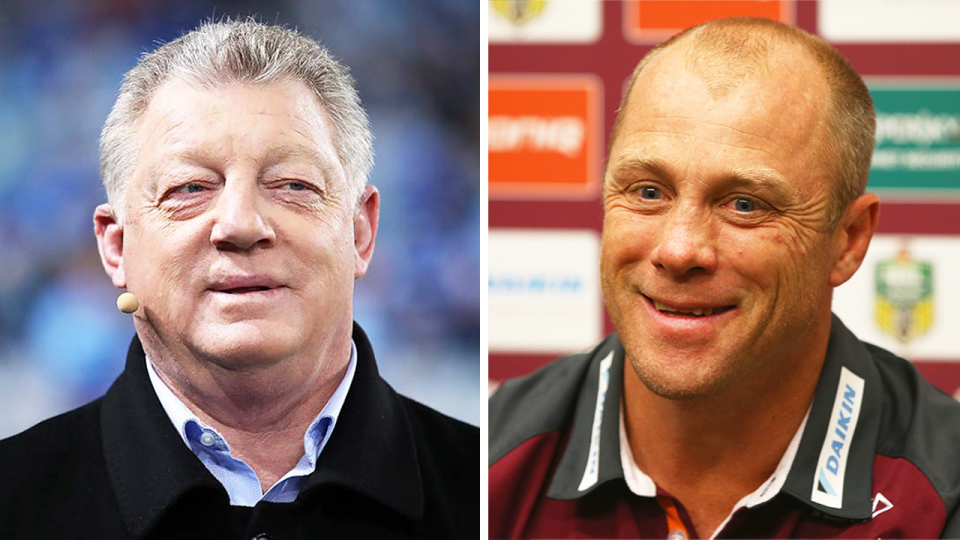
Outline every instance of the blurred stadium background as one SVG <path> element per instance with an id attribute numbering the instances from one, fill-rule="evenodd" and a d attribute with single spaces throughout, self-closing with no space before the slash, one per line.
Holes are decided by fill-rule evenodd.
<path id="1" fill-rule="evenodd" d="M 371 336 L 384 377 L 402 392 L 451 415 L 478 425 L 480 417 L 479 276 L 480 225 L 479 174 L 479 3 L 474 0 L 213 1 L 119 0 L 51 0 L 44 2 L 17 0 L 0 3 L 0 409 L 0 438 L 16 433 L 39 421 L 100 396 L 122 369 L 134 325 L 115 309 L 116 293 L 101 269 L 92 228 L 92 209 L 105 199 L 98 172 L 98 136 L 124 74 L 141 54 L 210 18 L 256 16 L 260 21 L 286 24 L 320 40 L 351 68 L 375 132 L 376 161 L 371 180 L 382 192 L 381 228 L 371 271 L 358 285 L 355 317 Z"/>

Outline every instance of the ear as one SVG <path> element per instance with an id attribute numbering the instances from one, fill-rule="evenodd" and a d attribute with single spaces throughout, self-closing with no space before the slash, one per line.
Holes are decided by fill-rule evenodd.
<path id="1" fill-rule="evenodd" d="M 879 199 L 875 194 L 869 193 L 861 196 L 851 203 L 843 215 L 837 228 L 834 232 L 834 243 L 837 255 L 833 268 L 829 277 L 829 284 L 833 287 L 837 287 L 850 279 L 862 263 L 873 235 L 877 229 L 879 218 Z"/>
<path id="2" fill-rule="evenodd" d="M 126 288 L 126 281 L 123 260 L 123 227 L 118 221 L 110 205 L 102 204 L 95 208 L 93 220 L 100 258 L 106 272 L 115 286 L 119 288 Z"/>
<path id="3" fill-rule="evenodd" d="M 367 185 L 354 214 L 354 237 L 355 259 L 355 280 L 363 277 L 366 273 L 373 254 L 378 226 L 380 202 L 378 189 L 371 185 Z"/>

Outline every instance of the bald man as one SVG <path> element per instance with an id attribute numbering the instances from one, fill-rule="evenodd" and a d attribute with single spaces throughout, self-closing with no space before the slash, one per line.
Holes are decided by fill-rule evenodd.
<path id="1" fill-rule="evenodd" d="M 589 537 L 666 538 L 724 537 L 739 538 L 929 538 L 960 535 L 960 459 L 960 405 L 925 382 L 909 362 L 855 338 L 831 312 L 832 290 L 849 279 L 860 266 L 878 222 L 879 198 L 865 192 L 874 140 L 875 114 L 866 86 L 847 61 L 827 43 L 796 28 L 769 20 L 729 19 L 707 23 L 679 34 L 651 51 L 635 69 L 615 122 L 603 183 L 602 288 L 605 305 L 616 331 L 588 353 L 561 358 L 528 377 L 505 383 L 490 400 L 490 536 L 497 538 Z"/>

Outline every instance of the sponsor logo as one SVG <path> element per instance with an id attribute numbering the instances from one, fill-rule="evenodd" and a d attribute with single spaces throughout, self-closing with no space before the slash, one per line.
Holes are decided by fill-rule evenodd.
<path id="1" fill-rule="evenodd" d="M 834 290 L 833 311 L 859 339 L 884 348 L 900 356 L 919 362 L 937 362 L 942 366 L 934 369 L 960 368 L 960 343 L 957 338 L 957 331 L 960 327 L 960 311 L 945 308 L 960 297 L 960 281 L 951 277 L 960 275 L 960 236 L 949 229 L 951 222 L 944 220 L 941 234 L 918 235 L 892 234 L 875 234 L 859 271 L 847 282 Z M 912 269 L 890 273 L 878 280 L 879 265 L 885 262 L 887 271 L 898 267 L 895 263 L 906 242 Z M 900 223 L 909 225 L 913 219 L 922 219 L 932 205 L 917 204 L 900 218 Z M 937 209 L 960 216 L 960 204 L 942 202 Z M 940 387 L 951 393 L 957 388 L 938 373 Z M 910 311 L 905 304 L 925 295 L 925 289 L 929 290 L 929 296 Z M 881 280 L 889 285 L 881 296 L 877 294 Z M 894 297 L 906 313 L 898 316 Z M 906 337 L 908 342 L 904 342 L 898 335 Z M 929 328 L 921 331 L 929 323 Z"/>
<path id="2" fill-rule="evenodd" d="M 878 492 L 875 496 L 873 500 L 872 513 L 872 518 L 874 518 L 880 514 L 885 512 L 893 508 L 894 506 L 882 493 Z"/>
<path id="3" fill-rule="evenodd" d="M 930 329 L 934 321 L 933 292 L 933 267 L 932 263 L 913 260 L 905 243 L 895 259 L 879 261 L 876 266 L 876 286 L 875 321 L 883 333 L 896 339 L 902 344 L 906 344 L 927 333 Z"/>
<path id="4" fill-rule="evenodd" d="M 877 114 L 877 145 L 879 149 L 874 153 L 872 168 L 879 170 L 904 169 L 921 171 L 928 170 L 953 170 L 960 169 L 960 149 L 931 149 L 930 146 L 957 146 L 960 141 L 960 116 L 949 114 L 934 114 L 926 110 L 921 110 L 916 113 Z M 909 146 L 914 148 L 900 149 L 881 149 L 895 146 Z"/>
<path id="5" fill-rule="evenodd" d="M 827 433 L 821 451 L 813 484 L 812 501 L 833 508 L 841 508 L 843 503 L 843 492 L 846 466 L 850 448 L 852 444 L 863 398 L 864 380 L 843 366 Z"/>
<path id="6" fill-rule="evenodd" d="M 490 0 L 490 5 L 493 11 L 493 13 L 514 25 L 521 26 L 541 15 L 547 4 L 547 0 Z"/>
<path id="7" fill-rule="evenodd" d="M 591 439 L 587 464 L 578 490 L 583 491 L 595 485 L 598 480 L 600 436 L 606 396 L 609 387 L 610 369 L 613 357 L 612 351 L 601 362 L 599 368 L 599 381 L 595 411 L 591 433 Z"/>
<path id="8" fill-rule="evenodd" d="M 488 345 L 491 352 L 564 354 L 591 346 L 602 337 L 603 318 L 598 261 L 600 238 L 595 230 L 493 229 L 488 235 Z"/>
<path id="9" fill-rule="evenodd" d="M 601 172 L 600 151 L 602 133 L 600 81 L 592 76 L 519 76 L 491 75 L 489 83 L 489 114 L 488 133 L 489 155 L 489 192 L 492 198 L 591 198 L 597 194 Z"/>
<path id="10" fill-rule="evenodd" d="M 955 42 L 960 41 L 960 27 L 955 22 L 960 19 L 960 5 L 952 1 L 928 1 L 920 3 L 908 0 L 873 2 L 842 0 L 818 0 L 817 5 L 817 33 L 829 42 L 882 43 L 916 43 Z"/>
<path id="11" fill-rule="evenodd" d="M 682 30 L 711 20 L 737 16 L 757 17 L 778 20 L 792 25 L 795 18 L 795 2 L 791 0 L 727 0 L 720 2 L 713 0 L 625 0 L 624 4 L 623 29 L 626 38 L 635 43 L 656 43 Z"/>
<path id="12" fill-rule="evenodd" d="M 934 143 L 957 143 L 960 138 L 960 117 L 952 114 L 934 114 L 924 108 L 916 113 L 897 113 L 887 114 L 881 113 L 877 115 L 876 144 L 895 144 L 904 145 L 908 144 L 928 146 Z"/>
<path id="13" fill-rule="evenodd" d="M 489 0 L 489 13 L 487 33 L 490 44 L 505 43 L 522 44 L 531 43 L 586 43 L 595 42 L 602 33 L 602 1 L 596 0 Z"/>
<path id="14" fill-rule="evenodd" d="M 940 194 L 960 195 L 957 177 L 960 172 L 960 87 L 960 81 L 954 79 L 931 82 L 925 85 L 894 83 L 878 78 L 871 82 L 870 89 L 877 112 L 876 146 L 871 164 L 869 189 L 893 189 L 928 197 Z"/>
<path id="15" fill-rule="evenodd" d="M 512 117 L 508 116 L 491 116 L 488 121 L 489 152 L 555 152 L 573 158 L 582 151 L 585 134 L 585 119 L 572 116 L 551 117 L 533 116 Z"/>
<path id="16" fill-rule="evenodd" d="M 538 273 L 527 275 L 520 274 L 508 275 L 490 275 L 488 283 L 490 294 L 508 293 L 519 294 L 576 294 L 582 291 L 585 286 L 583 277 L 578 275 L 555 275 Z"/>

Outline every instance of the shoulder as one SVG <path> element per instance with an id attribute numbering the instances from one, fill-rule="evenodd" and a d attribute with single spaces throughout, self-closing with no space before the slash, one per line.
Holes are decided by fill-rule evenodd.
<path id="1" fill-rule="evenodd" d="M 468 537 L 479 531 L 480 483 L 479 477 L 480 459 L 480 439 L 479 428 L 448 416 L 409 398 L 401 396 L 416 442 L 417 461 L 421 476 L 427 515 L 431 516 L 429 520 L 447 535 Z"/>
<path id="2" fill-rule="evenodd" d="M 49 419 L 19 434 L 0 442 L 0 467 L 3 471 L 3 487 L 0 491 L 0 525 L 18 530 L 42 531 L 52 524 L 43 516 L 59 515 L 62 523 L 83 522 L 85 513 L 95 508 L 104 512 L 112 502 L 103 458 L 100 434 L 100 399 L 79 408 Z M 47 512 L 36 512 L 41 507 Z"/>
<path id="3" fill-rule="evenodd" d="M 955 452 L 960 446 L 960 403 L 925 380 L 912 363 L 879 347 L 864 343 L 874 361 L 880 376 L 883 408 L 878 450 L 883 454 L 898 455 L 931 462 L 932 464 L 954 465 L 960 481 L 960 461 L 955 459 Z"/>
<path id="4" fill-rule="evenodd" d="M 612 334 L 590 352 L 562 357 L 526 376 L 504 382 L 489 401 L 488 524 L 491 537 L 523 537 L 532 513 L 547 492 L 564 453 L 577 411 L 578 404 L 587 386 L 592 365 L 620 346 L 616 335 Z"/>
<path id="5" fill-rule="evenodd" d="M 60 465 L 72 463 L 82 458 L 83 451 L 95 449 L 98 445 L 100 409 L 102 399 L 98 399 L 83 406 L 46 420 L 21 433 L 0 441 L 0 463 L 7 465 L 11 463 L 18 463 L 26 465 L 46 463 L 48 470 L 50 462 Z M 25 467 L 17 467 L 8 470 L 15 478 Z"/>
<path id="6" fill-rule="evenodd" d="M 491 466 L 524 442 L 539 435 L 561 431 L 571 420 L 575 406 L 589 366 L 596 354 L 596 349 L 588 353 L 567 356 L 554 360 L 531 374 L 504 382 L 489 400 L 489 461 Z"/>
<path id="7" fill-rule="evenodd" d="M 910 464 L 924 474 L 943 502 L 949 515 L 960 514 L 960 461 L 956 458 L 960 446 L 960 403 L 925 380 L 910 362 L 874 345 L 864 343 L 880 374 L 883 407 L 877 444 L 877 454 Z"/>
<path id="8" fill-rule="evenodd" d="M 414 428 L 419 450 L 444 454 L 451 457 L 479 458 L 479 428 L 448 416 L 405 396 L 401 395 L 401 399 Z"/>

